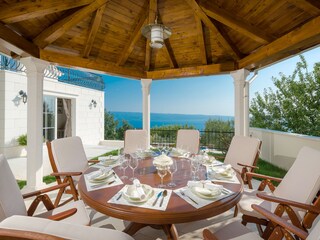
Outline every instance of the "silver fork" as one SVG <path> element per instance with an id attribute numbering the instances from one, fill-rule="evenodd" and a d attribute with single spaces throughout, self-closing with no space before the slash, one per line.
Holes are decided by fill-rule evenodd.
<path id="1" fill-rule="evenodd" d="M 180 190 L 181 195 L 188 198 L 197 205 L 199 204 L 193 199 L 189 196 L 185 194 L 183 190 Z"/>

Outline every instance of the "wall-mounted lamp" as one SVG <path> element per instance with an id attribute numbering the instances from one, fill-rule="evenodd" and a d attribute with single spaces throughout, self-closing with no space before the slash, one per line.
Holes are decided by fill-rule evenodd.
<path id="1" fill-rule="evenodd" d="M 95 109 L 97 105 L 97 102 L 96 101 L 92 99 L 90 103 L 90 105 L 94 107 Z"/>
<path id="2" fill-rule="evenodd" d="M 22 100 L 22 101 L 24 104 L 27 103 L 27 97 L 28 99 L 26 92 L 22 90 L 19 91 L 19 96 Z"/>

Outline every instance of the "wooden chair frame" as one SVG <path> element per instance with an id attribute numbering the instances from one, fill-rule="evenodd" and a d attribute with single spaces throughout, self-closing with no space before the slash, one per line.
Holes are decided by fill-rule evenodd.
<path id="1" fill-rule="evenodd" d="M 64 238 L 62 238 L 47 234 L 43 233 L 34 232 L 30 231 L 24 231 L 20 230 L 8 229 L 0 228 L 0 238 L 3 240 L 44 240 L 42 239 L 51 240 L 64 240 Z"/>
<path id="2" fill-rule="evenodd" d="M 287 214 L 290 220 L 294 226 L 301 229 L 306 231 L 311 228 L 314 221 L 319 214 L 320 210 L 320 198 L 316 197 L 311 205 L 300 203 L 286 199 L 280 198 L 266 194 L 261 192 L 262 193 L 257 193 L 257 196 L 262 199 L 273 202 L 278 203 L 278 205 L 274 213 L 275 214 L 280 217 L 285 213 Z M 265 219 L 253 217 L 254 216 L 242 215 L 242 222 L 245 226 L 249 222 L 257 224 L 260 235 L 264 238 L 269 237 L 272 232 L 274 228 L 273 224 L 269 221 Z M 259 186 L 258 191 L 262 191 L 268 186 L 272 193 L 276 188 L 271 181 L 281 182 L 282 178 L 277 178 L 255 173 L 250 172 L 246 173 L 248 181 L 248 185 L 252 187 L 252 177 L 257 177 L 263 179 Z M 292 207 L 293 207 L 298 208 L 306 210 L 306 213 L 301 222 Z M 266 226 L 266 228 L 263 232 L 261 226 Z"/>

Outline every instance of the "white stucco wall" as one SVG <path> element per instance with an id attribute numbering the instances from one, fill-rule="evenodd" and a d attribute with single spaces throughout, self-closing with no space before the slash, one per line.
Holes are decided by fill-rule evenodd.
<path id="1" fill-rule="evenodd" d="M 100 141 L 104 139 L 104 92 L 59 82 L 55 79 L 45 78 L 44 85 L 44 95 L 49 95 L 58 97 L 71 99 L 72 104 L 73 128 L 73 135 L 80 136 L 85 144 L 92 144 L 97 145 Z M 27 132 L 27 103 L 25 104 L 21 101 L 19 105 L 15 105 L 14 100 L 18 98 L 18 93 L 21 89 L 27 92 L 27 79 L 24 73 L 18 73 L 0 70 L 0 153 L 4 153 L 8 158 L 13 157 L 17 157 L 17 144 L 16 140 L 18 136 Z M 91 100 L 95 100 L 97 104 L 96 108 L 90 106 Z"/>

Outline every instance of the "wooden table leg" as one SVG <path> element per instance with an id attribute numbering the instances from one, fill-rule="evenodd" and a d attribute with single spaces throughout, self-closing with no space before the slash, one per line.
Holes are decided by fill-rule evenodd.
<path id="1" fill-rule="evenodd" d="M 150 225 L 140 223 L 130 222 L 129 225 L 122 231 L 130 235 L 131 236 L 132 236 L 138 231 L 143 228 L 147 226 L 148 226 Z"/>
<path id="2" fill-rule="evenodd" d="M 178 240 L 178 233 L 174 224 L 168 224 L 166 225 L 162 225 L 163 231 L 166 233 L 167 237 L 168 240 Z"/>

